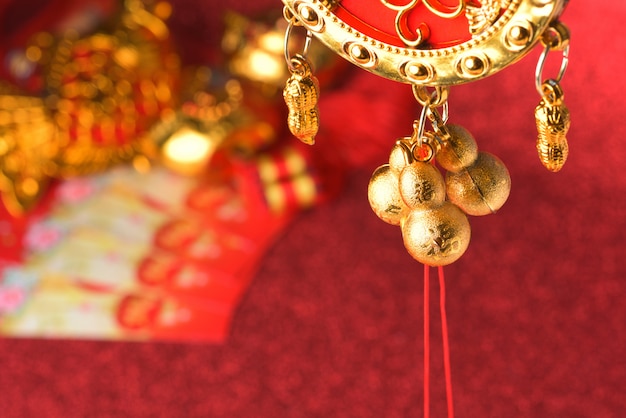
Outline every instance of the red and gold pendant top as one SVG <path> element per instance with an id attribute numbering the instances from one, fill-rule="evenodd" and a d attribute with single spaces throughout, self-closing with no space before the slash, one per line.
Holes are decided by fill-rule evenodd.
<path id="1" fill-rule="evenodd" d="M 519 60 L 539 41 L 544 30 L 561 14 L 568 0 L 317 0 L 283 0 L 287 12 L 330 48 L 356 65 L 376 74 L 396 81 L 430 86 L 460 84 L 486 77 Z"/>

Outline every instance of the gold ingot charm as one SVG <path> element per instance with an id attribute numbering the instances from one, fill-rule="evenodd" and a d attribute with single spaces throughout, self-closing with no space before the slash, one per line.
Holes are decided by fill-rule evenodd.
<path id="1" fill-rule="evenodd" d="M 455 205 L 447 201 L 441 205 L 430 209 L 423 209 L 419 208 L 413 209 L 403 221 L 401 226 L 404 245 L 411 256 L 421 263 L 433 266 L 443 266 L 453 263 L 461 257 L 469 246 L 471 231 L 469 222 L 465 214 Z"/>
<path id="2" fill-rule="evenodd" d="M 566 135 L 570 125 L 570 114 L 568 109 L 563 103 L 563 91 L 557 81 L 551 79 L 546 81 L 542 85 L 542 90 L 544 95 L 540 103 L 535 110 L 535 115 L 538 134 L 536 146 L 540 160 L 547 169 L 552 172 L 558 172 L 564 165 L 567 159 L 569 150 Z"/>
<path id="3" fill-rule="evenodd" d="M 310 63 L 305 58 L 300 55 L 296 55 L 291 60 L 293 71 L 291 76 L 287 81 L 283 93 L 284 99 L 289 111 L 288 116 L 288 125 L 290 130 L 293 135 L 306 144 L 311 145 L 315 144 L 315 137 L 319 128 L 319 113 L 317 105 L 319 94 L 319 84 L 317 78 L 312 75 Z"/>
<path id="4" fill-rule="evenodd" d="M 470 166 L 456 173 L 448 172 L 446 176 L 446 188 L 448 199 L 469 215 L 481 216 L 494 213 L 502 207 L 508 198 L 511 187 L 511 181 L 509 173 L 503 162 L 494 155 L 484 152 L 479 152 L 476 161 Z"/>

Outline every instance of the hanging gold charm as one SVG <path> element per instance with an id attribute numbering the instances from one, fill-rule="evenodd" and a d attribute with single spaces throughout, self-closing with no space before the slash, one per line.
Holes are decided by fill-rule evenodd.
<path id="1" fill-rule="evenodd" d="M 535 115 L 538 133 L 537 144 L 537 150 L 542 164 L 549 170 L 553 172 L 559 171 L 564 165 L 567 159 L 569 150 L 566 135 L 570 125 L 570 115 L 569 111 L 563 103 L 563 92 L 558 82 L 551 79 L 543 83 L 542 88 L 544 92 L 544 96 L 539 105 L 535 111 Z"/>
<path id="2" fill-rule="evenodd" d="M 317 78 L 312 73 L 312 65 L 306 57 L 311 43 L 312 33 L 307 30 L 302 53 L 291 56 L 289 49 L 289 44 L 292 28 L 301 24 L 286 6 L 283 13 L 288 22 L 284 40 L 284 53 L 286 62 L 291 75 L 287 81 L 283 92 L 283 96 L 289 111 L 288 118 L 288 126 L 292 134 L 304 143 L 313 146 L 319 127 L 319 113 L 318 109 L 319 85 Z"/>
<path id="3" fill-rule="evenodd" d="M 291 133 L 303 142 L 309 145 L 314 145 L 319 126 L 319 113 L 317 105 L 319 94 L 319 85 L 316 77 L 312 76 L 310 63 L 301 55 L 297 55 L 291 58 L 291 63 L 293 70 L 291 77 L 287 81 L 283 93 L 284 99 L 289 110 L 288 119 L 288 125 Z"/>
<path id="4" fill-rule="evenodd" d="M 560 83 L 567 68 L 569 47 L 569 31 L 566 26 L 557 21 L 548 28 L 542 39 L 545 49 L 538 62 L 535 76 L 537 89 L 542 98 L 535 111 L 535 116 L 538 133 L 536 146 L 540 160 L 549 171 L 554 172 L 561 170 L 567 160 L 569 149 L 566 135 L 570 126 L 570 112 L 564 104 L 564 93 Z M 543 81 L 542 72 L 548 53 L 553 50 L 563 50 L 563 56 L 560 69 L 557 78 Z"/>

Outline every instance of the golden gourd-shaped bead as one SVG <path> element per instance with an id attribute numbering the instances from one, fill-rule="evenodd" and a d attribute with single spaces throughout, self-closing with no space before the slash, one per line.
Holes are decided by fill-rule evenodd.
<path id="1" fill-rule="evenodd" d="M 391 169 L 390 164 L 386 164 L 376 169 L 371 178 L 368 187 L 368 199 L 371 207 L 375 214 L 382 220 L 390 224 L 398 226 L 409 211 L 408 207 L 404 202 L 400 195 L 398 173 Z"/>
<path id="2" fill-rule="evenodd" d="M 446 191 L 449 200 L 469 215 L 480 216 L 494 213 L 503 206 L 509 195 L 511 187 L 511 181 L 509 173 L 503 162 L 494 155 L 484 152 L 479 152 L 476 161 L 470 166 L 458 172 L 448 172 L 446 176 Z"/>
<path id="3" fill-rule="evenodd" d="M 442 204 L 445 200 L 446 194 L 445 190 L 446 186 L 443 177 L 437 168 L 430 163 L 417 161 L 404 168 L 400 173 L 399 182 L 400 194 L 406 205 L 412 208 L 419 207 L 424 208 L 438 206 Z"/>
<path id="4" fill-rule="evenodd" d="M 455 205 L 446 201 L 441 205 L 428 209 L 417 208 L 412 210 L 403 221 L 401 226 L 404 245 L 411 256 L 421 263 L 433 266 L 442 266 L 450 264 L 459 259 L 469 246 L 471 231 L 470 225 L 466 215 Z"/>
<path id="5" fill-rule="evenodd" d="M 437 163 L 446 170 L 456 172 L 461 170 L 466 167 L 470 166 L 476 159 L 478 154 L 478 149 L 477 144 L 472 134 L 463 127 L 459 125 L 450 124 L 446 124 L 445 127 L 450 136 L 447 139 L 437 143 Z"/>

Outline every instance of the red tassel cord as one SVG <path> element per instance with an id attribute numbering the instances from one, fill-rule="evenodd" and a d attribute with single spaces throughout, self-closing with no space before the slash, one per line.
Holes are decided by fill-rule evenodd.
<path id="1" fill-rule="evenodd" d="M 438 266 L 440 293 L 440 310 L 442 330 L 444 364 L 446 388 L 446 394 L 448 414 L 448 418 L 454 418 L 453 395 L 451 375 L 450 355 L 446 309 L 446 299 L 445 280 L 443 266 Z"/>
<path id="2" fill-rule="evenodd" d="M 440 311 L 442 331 L 443 353 L 447 407 L 447 412 L 448 418 L 454 418 L 453 390 L 452 387 L 450 354 L 446 308 L 446 300 L 445 279 L 443 267 L 438 267 L 438 273 L 440 297 Z M 430 315 L 429 311 L 430 299 L 430 267 L 424 264 L 424 379 L 423 383 L 424 389 L 424 418 L 429 418 L 430 414 Z"/>

